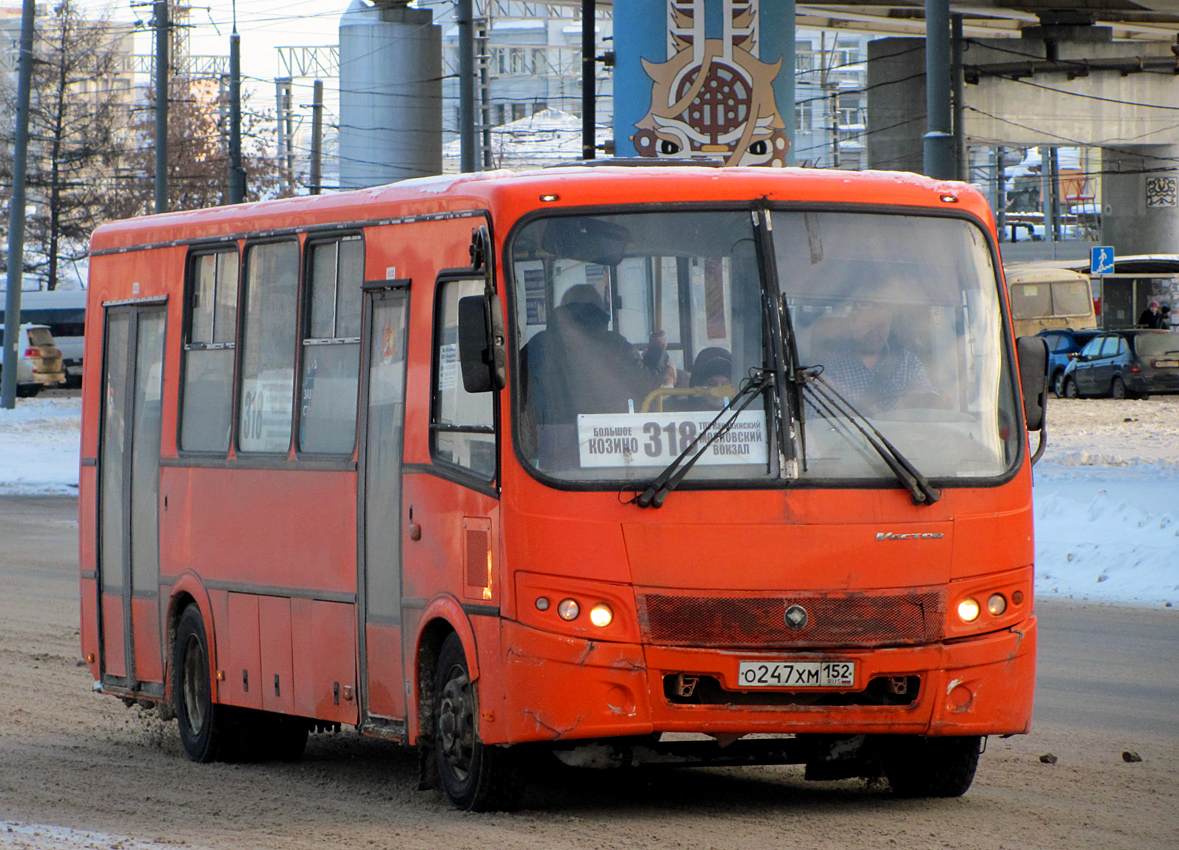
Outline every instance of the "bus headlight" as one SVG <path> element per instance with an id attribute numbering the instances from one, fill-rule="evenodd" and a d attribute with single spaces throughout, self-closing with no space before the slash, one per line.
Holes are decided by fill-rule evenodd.
<path id="1" fill-rule="evenodd" d="M 965 622 L 972 622 L 977 619 L 980 613 L 980 606 L 976 600 L 968 597 L 959 602 L 957 608 L 957 612 L 960 619 Z"/>
<path id="2" fill-rule="evenodd" d="M 1007 602 L 1005 597 L 999 593 L 994 593 L 988 598 L 987 607 L 988 612 L 994 616 L 1000 616 L 1007 610 Z"/>
<path id="3" fill-rule="evenodd" d="M 608 626 L 613 620 L 613 613 L 610 607 L 604 603 L 597 603 L 591 609 L 589 615 L 591 623 L 597 627 L 604 628 Z"/>
<path id="4" fill-rule="evenodd" d="M 576 600 L 570 598 L 566 598 L 559 603 L 557 609 L 558 614 L 564 621 L 572 621 L 576 619 L 580 612 L 580 607 Z"/>

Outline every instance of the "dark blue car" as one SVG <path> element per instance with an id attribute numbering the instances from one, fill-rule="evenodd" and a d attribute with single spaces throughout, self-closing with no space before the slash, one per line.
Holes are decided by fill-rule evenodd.
<path id="1" fill-rule="evenodd" d="M 1101 333 L 1098 329 L 1075 330 L 1068 328 L 1043 330 L 1037 335 L 1045 340 L 1048 349 L 1049 363 L 1048 373 L 1050 386 L 1058 398 L 1064 397 L 1063 377 L 1065 369 L 1069 362 L 1088 342 Z"/>
<path id="2" fill-rule="evenodd" d="M 1154 393 L 1179 393 L 1179 332 L 1155 330 L 1124 330 L 1102 333 L 1091 340 L 1070 362 L 1062 378 L 1064 395 L 1069 398 L 1084 396 L 1109 396 L 1115 398 L 1142 398 Z"/>

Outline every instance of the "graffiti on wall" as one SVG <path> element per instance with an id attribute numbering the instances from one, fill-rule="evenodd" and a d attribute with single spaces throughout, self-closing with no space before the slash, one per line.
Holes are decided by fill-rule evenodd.
<path id="1" fill-rule="evenodd" d="M 773 82 L 782 69 L 781 59 L 770 65 L 759 57 L 760 0 L 712 0 L 723 5 L 723 37 L 705 37 L 705 0 L 667 0 L 667 60 L 660 63 L 642 60 L 643 68 L 652 82 L 651 106 L 630 138 L 639 157 L 723 159 L 725 165 L 748 165 L 785 166 L 789 142 L 786 128 L 776 103 Z"/>

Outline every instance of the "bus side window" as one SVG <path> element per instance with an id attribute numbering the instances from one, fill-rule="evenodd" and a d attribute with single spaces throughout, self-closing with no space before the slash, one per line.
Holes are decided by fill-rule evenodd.
<path id="1" fill-rule="evenodd" d="M 286 453 L 290 446 L 292 426 L 295 347 L 298 331 L 296 318 L 297 312 L 300 250 L 298 241 L 289 240 L 251 245 L 247 248 L 244 281 L 245 291 L 238 421 L 238 448 L 241 452 Z"/>
<path id="2" fill-rule="evenodd" d="M 195 255 L 190 261 L 188 295 L 186 307 L 183 373 L 184 377 L 181 403 L 180 448 L 185 451 L 227 453 L 230 441 L 235 338 L 236 337 L 239 259 L 236 250 Z"/>
<path id="3" fill-rule="evenodd" d="M 359 357 L 361 294 L 364 277 L 364 245 L 359 235 L 325 242 L 312 243 L 309 247 L 307 294 L 307 325 L 302 343 L 299 451 L 309 453 L 350 455 L 355 445 Z"/>
<path id="4" fill-rule="evenodd" d="M 481 277 L 476 279 L 446 280 L 439 282 L 436 306 L 435 337 L 435 366 L 431 430 L 431 452 L 435 459 L 466 468 L 482 478 L 491 480 L 496 470 L 496 444 L 493 403 L 497 393 L 467 393 L 462 382 L 458 346 L 458 302 L 461 297 L 484 294 L 485 280 Z"/>

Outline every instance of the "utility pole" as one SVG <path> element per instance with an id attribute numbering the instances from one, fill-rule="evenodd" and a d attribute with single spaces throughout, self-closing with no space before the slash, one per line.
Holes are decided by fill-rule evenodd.
<path id="1" fill-rule="evenodd" d="M 960 13 L 951 14 L 951 64 L 952 86 L 952 122 L 956 168 L 955 180 L 969 181 L 969 159 L 965 141 L 964 122 L 965 107 L 964 96 L 963 55 L 964 50 L 963 17 Z"/>
<path id="2" fill-rule="evenodd" d="M 923 138 L 923 169 L 926 176 L 943 180 L 954 179 L 956 174 L 950 96 L 950 29 L 949 0 L 925 0 L 926 40 L 925 48 L 927 121 L 927 131 Z"/>
<path id="3" fill-rule="evenodd" d="M 5 312 L 6 319 L 3 340 L 3 373 L 0 382 L 0 407 L 11 410 L 15 407 L 17 343 L 19 338 L 23 265 L 26 173 L 29 136 L 29 120 L 34 22 L 36 12 L 35 0 L 23 0 L 18 79 L 17 110 L 14 146 L 13 182 L 9 211 L 8 267 Z"/>
<path id="4" fill-rule="evenodd" d="M 156 43 L 155 74 L 156 121 L 155 126 L 156 145 L 155 160 L 154 211 L 159 214 L 167 211 L 167 179 L 168 145 L 167 123 L 168 105 L 169 15 L 168 0 L 155 0 L 153 6 Z"/>
<path id="5" fill-rule="evenodd" d="M 820 53 L 821 71 L 821 88 L 826 96 L 830 111 L 831 153 L 831 168 L 839 168 L 840 164 L 839 137 L 839 86 L 832 76 L 832 72 L 835 66 L 836 48 L 838 44 L 838 36 L 836 36 L 831 50 L 829 60 L 825 44 L 825 33 L 821 33 Z"/>
<path id="6" fill-rule="evenodd" d="M 246 190 L 246 174 L 242 163 L 241 142 L 241 82 L 240 59 L 240 37 L 235 26 L 230 38 L 230 112 L 229 121 L 230 125 L 229 142 L 229 204 L 239 204 L 244 201 Z"/>
<path id="7" fill-rule="evenodd" d="M 595 37 L 596 5 L 595 0 L 582 0 L 581 8 L 582 26 L 582 137 L 582 160 L 591 160 L 595 159 L 596 135 L 596 104 L 595 99 L 596 41 Z"/>
<path id="8" fill-rule="evenodd" d="M 488 16 L 480 19 L 479 34 L 477 38 L 479 62 L 479 93 L 482 157 L 482 170 L 490 170 L 494 168 L 491 131 L 490 98 L 490 89 L 488 64 L 490 60 L 488 41 L 488 34 L 490 27 L 490 4 L 488 6 Z"/>
<path id="9" fill-rule="evenodd" d="M 472 0 L 458 0 L 456 17 L 459 39 L 459 90 L 460 170 L 464 173 L 474 172 L 476 168 L 475 157 L 474 94 L 474 73 L 473 62 L 474 42 L 472 28 Z"/>
<path id="10" fill-rule="evenodd" d="M 322 115 L 324 107 L 324 86 L 322 80 L 314 80 L 312 135 L 310 174 L 310 195 L 317 195 L 321 194 L 322 170 Z"/>

